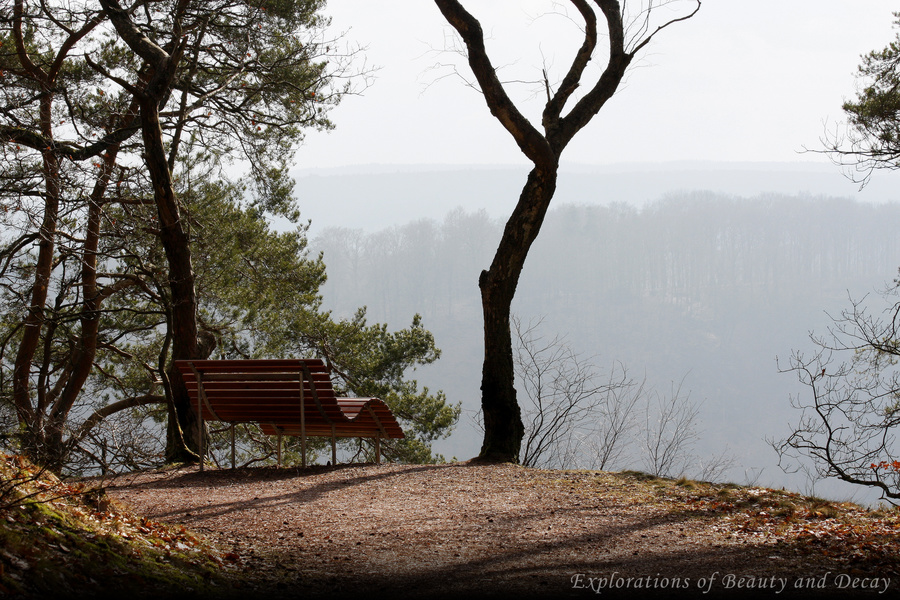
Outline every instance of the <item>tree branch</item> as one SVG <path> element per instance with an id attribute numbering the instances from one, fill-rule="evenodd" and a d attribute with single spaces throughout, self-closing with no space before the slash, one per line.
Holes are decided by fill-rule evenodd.
<path id="1" fill-rule="evenodd" d="M 523 153 L 536 165 L 549 166 L 555 165 L 557 160 L 543 135 L 523 116 L 510 99 L 498 78 L 484 45 L 484 35 L 480 23 L 456 0 L 435 0 L 436 4 L 447 20 L 458 32 L 466 45 L 469 64 L 481 88 L 490 111 L 510 133 Z"/>
<path id="2" fill-rule="evenodd" d="M 564 105 L 579 86 L 584 70 L 591 59 L 597 43 L 597 22 L 595 13 L 585 0 L 571 0 L 582 16 L 585 22 L 584 40 L 559 88 L 552 98 L 548 96 L 548 101 L 543 112 L 542 122 L 545 132 L 554 127 L 560 116 Z"/>
<path id="3" fill-rule="evenodd" d="M 118 401 L 96 410 L 85 420 L 73 436 L 77 440 L 81 440 L 96 426 L 104 419 L 118 412 L 134 407 L 151 405 L 156 404 L 164 404 L 166 400 L 165 396 L 148 394 L 128 398 Z"/>

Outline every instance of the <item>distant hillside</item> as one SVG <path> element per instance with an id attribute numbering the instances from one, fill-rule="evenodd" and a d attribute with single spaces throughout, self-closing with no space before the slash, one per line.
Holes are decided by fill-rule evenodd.
<path id="1" fill-rule="evenodd" d="M 360 228 L 370 231 L 423 218 L 440 219 L 456 206 L 468 211 L 486 210 L 491 217 L 506 217 L 517 199 L 527 172 L 524 166 L 412 166 L 365 165 L 333 169 L 295 170 L 298 185 L 296 191 L 304 217 L 312 220 L 314 234 L 329 226 Z M 766 193 L 840 196 L 867 202 L 882 202 L 900 199 L 900 173 L 880 172 L 864 190 L 843 176 L 838 168 L 826 163 L 711 163 L 680 162 L 674 163 L 623 164 L 606 166 L 562 165 L 554 204 L 605 204 L 620 202 L 640 206 L 674 192 L 710 191 L 718 194 L 748 197 Z"/>
<path id="2" fill-rule="evenodd" d="M 829 487 L 782 473 L 766 439 L 786 436 L 789 421 L 798 419 L 789 403 L 790 395 L 803 392 L 791 375 L 779 374 L 776 358 L 786 359 L 793 349 L 809 348 L 809 331 L 824 331 L 833 316 L 848 306 L 848 297 L 879 299 L 874 293 L 895 277 L 900 261 L 900 203 L 876 204 L 823 196 L 767 194 L 744 198 L 707 192 L 674 193 L 638 208 L 625 203 L 564 205 L 553 207 L 526 263 L 513 309 L 524 321 L 542 317 L 541 332 L 549 337 L 560 335 L 605 371 L 618 360 L 661 392 L 682 380 L 692 399 L 702 404 L 702 434 L 696 450 L 702 455 L 729 451 L 741 459 L 727 477 L 740 483 L 762 473 L 760 482 L 845 497 L 860 492 L 851 486 Z M 469 212 L 457 208 L 437 220 L 425 219 L 375 231 L 347 228 L 326 228 L 312 241 L 312 248 L 324 252 L 329 278 L 324 289 L 326 304 L 342 315 L 368 305 L 370 319 L 405 327 L 416 312 L 422 315 L 444 353 L 440 361 L 416 374 L 421 383 L 446 391 L 450 401 L 463 403 L 465 417 L 454 436 L 435 447 L 449 457 L 471 458 L 480 448 L 480 434 L 474 420 L 480 405 L 481 311 L 476 278 L 490 261 L 503 224 L 485 211 Z M 633 454 L 617 468 L 641 468 L 640 455 Z"/>

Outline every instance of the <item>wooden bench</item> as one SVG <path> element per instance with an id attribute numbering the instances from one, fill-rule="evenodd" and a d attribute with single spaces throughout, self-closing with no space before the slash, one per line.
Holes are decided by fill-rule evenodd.
<path id="1" fill-rule="evenodd" d="M 336 437 L 366 437 L 375 439 L 376 461 L 380 463 L 380 439 L 404 438 L 403 432 L 387 405 L 379 398 L 338 398 L 333 388 L 328 367 L 320 359 L 287 359 L 282 360 L 185 360 L 175 361 L 197 410 L 201 442 L 200 455 L 204 455 L 202 429 L 205 421 L 219 421 L 231 424 L 232 464 L 234 468 L 234 424 L 239 423 L 258 423 L 266 435 L 278 435 L 278 464 L 281 464 L 281 439 L 283 435 L 300 436 L 302 465 L 306 467 L 306 438 L 311 437 L 331 437 L 332 463 L 336 465 Z"/>

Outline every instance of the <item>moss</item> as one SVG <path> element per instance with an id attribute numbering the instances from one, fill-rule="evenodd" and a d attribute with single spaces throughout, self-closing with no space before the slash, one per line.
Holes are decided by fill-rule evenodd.
<path id="1" fill-rule="evenodd" d="M 80 489 L 68 488 L 69 497 L 60 499 L 61 488 L 54 487 L 56 482 L 49 479 L 29 483 L 52 491 L 0 510 L 0 596 L 15 595 L 25 598 L 94 596 L 102 590 L 104 595 L 123 594 L 139 597 L 182 595 L 189 592 L 201 597 L 214 597 L 229 587 L 220 567 L 211 557 L 214 551 L 183 529 L 154 524 L 146 529 L 149 533 L 138 533 L 138 525 L 144 532 L 144 522 L 123 511 L 101 512 L 101 508 L 112 508 L 102 489 L 85 498 Z M 184 551 L 176 547 L 177 542 L 183 544 Z"/>
<path id="2" fill-rule="evenodd" d="M 642 481 L 656 481 L 660 479 L 656 476 L 648 473 L 632 470 L 622 471 L 622 475 Z"/>

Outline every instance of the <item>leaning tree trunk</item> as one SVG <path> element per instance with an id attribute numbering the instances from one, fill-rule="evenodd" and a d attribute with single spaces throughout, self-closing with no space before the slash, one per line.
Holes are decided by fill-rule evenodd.
<path id="1" fill-rule="evenodd" d="M 123 41 L 147 63 L 152 74 L 143 89 L 131 87 L 131 91 L 139 102 L 145 162 L 152 185 L 160 226 L 160 239 L 166 254 L 169 271 L 173 360 L 199 358 L 197 306 L 191 257 L 190 239 L 180 211 L 168 162 L 159 118 L 161 105 L 171 92 L 179 63 L 187 43 L 187 36 L 178 37 L 170 53 L 152 41 L 133 22 L 129 13 L 121 7 L 117 0 L 100 0 L 101 5 Z M 183 436 L 168 436 L 166 459 L 171 462 L 195 462 L 199 459 L 200 435 L 197 425 L 199 418 L 191 405 L 187 390 L 180 376 L 170 369 L 172 399 L 178 423 L 170 423 L 170 435 L 176 424 Z M 179 0 L 173 10 L 174 31 L 182 33 L 181 23 L 187 11 L 188 0 Z"/>
<path id="2" fill-rule="evenodd" d="M 45 324 L 45 310 L 53 268 L 61 192 L 60 158 L 51 147 L 42 150 L 42 165 L 45 190 L 43 216 L 39 231 L 40 239 L 34 273 L 34 282 L 22 329 L 22 334 L 15 360 L 13 375 L 13 399 L 19 421 L 23 425 L 22 442 L 24 451 L 33 461 L 57 470 L 61 448 L 48 446 L 45 412 L 47 401 L 44 390 L 38 389 L 36 406 L 32 406 L 32 365 L 40 343 Z M 53 80 L 35 68 L 35 78 L 44 89 L 40 104 L 40 118 L 41 133 L 47 139 L 52 139 L 52 120 Z"/>
<path id="3" fill-rule="evenodd" d="M 160 225 L 160 238 L 168 261 L 171 311 L 172 343 L 172 361 L 198 358 L 199 354 L 196 298 L 189 235 L 184 227 L 174 191 L 171 173 L 168 167 L 159 119 L 158 103 L 155 97 L 148 97 L 141 100 L 141 116 L 146 165 L 153 185 Z M 191 403 L 187 389 L 181 377 L 172 366 L 168 374 L 177 423 L 169 423 L 169 434 L 167 438 L 167 462 L 194 462 L 198 460 L 201 434 L 198 430 L 198 417 Z M 180 429 L 180 435 L 174 430 L 175 426 Z"/>
<path id="4" fill-rule="evenodd" d="M 527 253 L 537 236 L 555 190 L 556 180 L 556 165 L 548 169 L 535 168 L 531 171 L 518 203 L 507 224 L 490 269 L 482 272 L 478 282 L 481 291 L 484 323 L 484 356 L 481 391 L 484 426 L 484 437 L 479 459 L 490 461 L 517 462 L 524 432 L 524 427 L 516 395 L 510 326 L 511 305 Z"/>
<path id="5" fill-rule="evenodd" d="M 44 153 L 45 189 L 46 193 L 43 219 L 39 230 L 40 238 L 37 260 L 34 269 L 34 283 L 13 370 L 13 398 L 19 421 L 23 425 L 22 442 L 24 452 L 35 462 L 56 469 L 57 449 L 52 450 L 47 447 L 45 413 L 46 404 L 45 395 L 39 390 L 36 407 L 32 405 L 32 365 L 40 342 L 44 324 L 45 309 L 52 271 L 55 246 L 59 203 L 59 159 L 49 150 Z"/>

